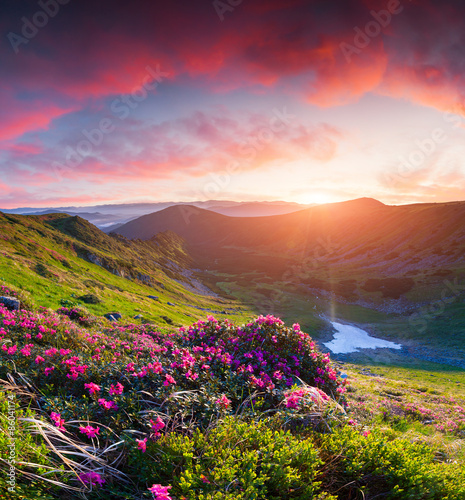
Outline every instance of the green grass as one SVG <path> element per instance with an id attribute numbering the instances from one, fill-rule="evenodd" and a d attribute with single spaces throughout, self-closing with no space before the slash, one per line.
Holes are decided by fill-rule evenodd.
<path id="1" fill-rule="evenodd" d="M 237 304 L 214 295 L 206 297 L 194 293 L 183 287 L 182 282 L 187 281 L 182 274 L 184 270 L 189 269 L 190 258 L 183 247 L 182 241 L 176 235 L 165 233 L 149 242 L 132 242 L 119 237 L 108 236 L 82 219 L 63 215 L 47 216 L 16 216 L 0 214 L 0 282 L 20 288 L 25 296 L 33 296 L 37 302 L 54 309 L 59 308 L 63 300 L 85 306 L 92 314 L 101 315 L 111 312 L 120 312 L 126 319 L 142 313 L 144 320 L 166 324 L 163 316 L 170 318 L 175 326 L 205 315 L 196 307 L 218 311 L 226 310 L 229 317 L 238 318 L 244 317 L 237 309 Z M 78 298 L 87 294 L 95 294 L 102 301 L 97 304 L 85 304 Z M 89 262 L 89 254 L 94 261 L 97 257 L 102 266 Z M 149 300 L 148 295 L 159 296 L 159 301 Z M 171 306 L 166 303 L 171 301 L 176 306 Z M 147 285 L 144 280 L 152 282 Z"/>

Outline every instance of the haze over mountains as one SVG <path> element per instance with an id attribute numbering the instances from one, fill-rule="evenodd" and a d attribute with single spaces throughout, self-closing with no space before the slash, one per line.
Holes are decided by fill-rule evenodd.
<path id="1" fill-rule="evenodd" d="M 313 332 L 317 339 L 327 331 L 329 319 L 337 319 L 360 325 L 404 345 L 432 347 L 435 356 L 443 349 L 443 362 L 464 363 L 465 317 L 463 304 L 465 267 L 465 202 L 389 206 L 368 197 L 345 202 L 314 206 L 296 211 L 297 205 L 281 203 L 210 203 L 216 211 L 186 204 L 171 206 L 156 205 L 157 211 L 134 219 L 106 234 L 77 216 L 43 214 L 38 216 L 5 215 L 5 229 L 12 222 L 48 235 L 42 248 L 52 248 L 58 236 L 49 234 L 51 225 L 92 247 L 90 259 L 88 250 L 82 254 L 86 261 L 112 262 L 108 269 L 136 280 L 145 279 L 157 248 L 165 252 L 162 272 L 177 273 L 176 283 L 195 294 L 204 289 L 260 313 L 271 313 L 299 323 Z M 36 237 L 28 228 L 25 233 L 17 232 L 13 238 L 21 248 L 30 248 Z M 110 206 L 114 216 L 120 217 L 132 210 L 153 209 L 151 204 L 132 206 L 124 205 Z M 24 266 L 34 268 L 29 253 L 16 250 L 25 259 Z M 50 268 L 55 277 L 68 270 L 56 268 L 51 260 Z M 83 217 L 98 216 L 87 207 Z M 178 248 L 185 252 L 181 270 Z M 79 288 L 79 273 L 71 281 Z M 237 215 L 243 213 L 250 216 L 223 215 L 219 210 Z M 292 212 L 276 215 L 271 215 L 282 210 Z M 264 216 L 251 216 L 252 213 L 268 214 Z M 127 249 L 133 254 L 126 258 Z"/>
<path id="2" fill-rule="evenodd" d="M 406 345 L 412 342 L 434 347 L 434 358 L 444 345 L 443 359 L 450 361 L 451 353 L 463 360 L 465 335 L 465 317 L 463 305 L 465 266 L 465 202 L 388 206 L 374 199 L 364 198 L 346 202 L 315 206 L 293 213 L 263 217 L 230 217 L 192 206 L 175 206 L 136 219 L 118 228 L 116 232 L 128 238 L 146 240 L 161 232 L 172 231 L 184 239 L 195 266 L 203 270 L 206 279 L 240 300 L 254 304 L 257 310 L 271 311 L 286 317 L 298 317 L 301 323 L 317 329 L 315 322 L 318 317 L 340 317 L 366 326 Z M 429 350 L 426 358 L 433 359 Z"/>
<path id="3" fill-rule="evenodd" d="M 211 200 L 185 203 L 169 202 L 150 203 L 116 204 L 100 205 L 80 207 L 75 206 L 48 208 L 26 207 L 11 209 L 0 209 L 5 213 L 29 215 L 44 215 L 54 213 L 65 213 L 71 215 L 78 215 L 100 228 L 106 230 L 111 230 L 120 225 L 144 215 L 163 210 L 174 205 L 192 205 L 225 215 L 246 217 L 275 215 L 288 213 L 306 208 L 311 205 L 304 205 L 296 203 L 279 201 L 271 202 L 245 202 Z"/>
<path id="4" fill-rule="evenodd" d="M 291 213 L 264 217 L 230 217 L 189 205 L 175 206 L 136 219 L 118 228 L 116 232 L 128 238 L 149 239 L 159 232 L 170 230 L 184 238 L 193 249 L 200 249 L 204 256 L 207 249 L 212 252 L 233 248 L 266 256 L 283 257 L 300 259 L 313 255 L 331 263 L 333 267 L 339 265 L 346 267 L 352 265 L 373 269 L 382 267 L 385 274 L 395 274 L 430 267 L 463 265 L 462 259 L 465 247 L 465 202 L 388 206 L 374 199 L 363 198 L 358 200 L 317 206 Z"/>

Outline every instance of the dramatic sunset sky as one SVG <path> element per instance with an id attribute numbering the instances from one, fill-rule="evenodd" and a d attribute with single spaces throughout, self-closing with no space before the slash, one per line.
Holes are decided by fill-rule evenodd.
<path id="1" fill-rule="evenodd" d="M 465 5 L 463 0 L 432 1 L 428 0 L 228 0 L 102 1 L 66 0 L 20 1 L 2 0 L 0 8 L 1 43 L 0 48 L 0 208 L 78 205 L 147 201 L 242 200 L 281 200 L 309 203 L 339 201 L 366 196 L 391 204 L 461 200 L 465 198 Z"/>

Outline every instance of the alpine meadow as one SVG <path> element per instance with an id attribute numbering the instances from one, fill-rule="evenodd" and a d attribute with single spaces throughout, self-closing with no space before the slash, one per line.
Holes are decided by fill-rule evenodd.
<path id="1" fill-rule="evenodd" d="M 0 7 L 0 411 L 0 498 L 10 500 L 382 500 L 465 500 L 465 88 L 464 65 L 465 5 L 455 0 L 196 0 L 148 1 L 4 0 Z"/>

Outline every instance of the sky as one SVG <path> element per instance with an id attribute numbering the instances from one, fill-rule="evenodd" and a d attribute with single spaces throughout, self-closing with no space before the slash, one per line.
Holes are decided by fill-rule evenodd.
<path id="1" fill-rule="evenodd" d="M 281 200 L 303 203 L 325 203 L 370 196 L 388 204 L 465 200 L 465 3 L 461 0 L 315 0 L 174 0 L 166 1 L 2 0 L 0 10 L 0 208 L 65 206 L 156 201 L 257 200 Z"/>

